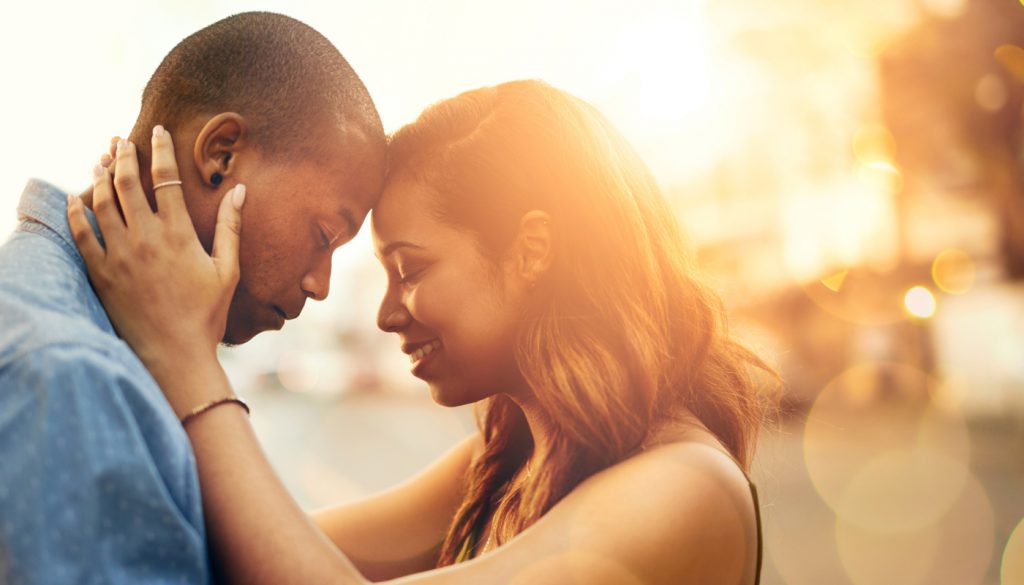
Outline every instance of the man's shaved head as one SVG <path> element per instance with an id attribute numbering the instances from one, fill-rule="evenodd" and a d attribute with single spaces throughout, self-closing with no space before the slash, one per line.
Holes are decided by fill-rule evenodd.
<path id="1" fill-rule="evenodd" d="M 304 23 L 283 15 L 264 12 L 248 12 L 229 17 L 212 24 L 185 38 L 165 57 L 148 82 L 143 93 L 141 109 L 132 137 L 136 144 L 147 144 L 149 132 L 155 124 L 161 124 L 173 130 L 194 117 L 234 111 L 249 120 L 250 139 L 267 155 L 314 155 L 313 146 L 303 139 L 319 126 L 328 125 L 358 129 L 368 140 L 384 142 L 384 132 L 377 112 L 365 86 L 338 50 L 324 36 Z"/>

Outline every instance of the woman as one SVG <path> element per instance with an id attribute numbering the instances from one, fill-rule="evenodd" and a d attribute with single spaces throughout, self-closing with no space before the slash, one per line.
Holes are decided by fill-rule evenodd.
<path id="1" fill-rule="evenodd" d="M 428 383 L 435 401 L 444 405 L 479 404 L 480 430 L 415 479 L 377 497 L 318 513 L 313 523 L 290 498 L 259 449 L 244 410 L 231 404 L 232 391 L 215 355 L 237 273 L 237 241 L 244 187 L 224 197 L 212 259 L 187 234 L 188 214 L 172 212 L 181 200 L 162 192 L 171 212 L 155 215 L 137 203 L 143 196 L 129 165 L 117 169 L 127 224 L 101 225 L 108 241 L 105 256 L 88 229 L 81 202 L 69 205 L 69 218 L 97 288 L 117 327 L 150 369 L 186 426 L 197 457 L 211 541 L 217 562 L 230 580 L 249 583 L 362 583 L 366 577 L 404 583 L 687 583 L 745 585 L 758 582 L 761 548 L 756 495 L 746 476 L 764 403 L 746 369 L 767 367 L 728 336 L 718 299 L 697 281 L 678 226 L 647 169 L 624 140 L 592 106 L 538 81 L 521 81 L 471 91 L 433 106 L 392 138 L 387 186 L 372 216 L 376 251 L 389 276 L 378 316 L 380 329 L 398 334 L 418 376 Z M 167 133 L 154 138 L 154 167 L 176 170 Z M 100 173 L 94 186 L 96 198 L 113 197 L 109 173 Z M 159 282 L 163 292 L 145 303 L 133 302 Z M 182 276 L 171 284 L 162 277 L 170 272 Z M 142 246 L 148 262 L 133 261 Z"/>

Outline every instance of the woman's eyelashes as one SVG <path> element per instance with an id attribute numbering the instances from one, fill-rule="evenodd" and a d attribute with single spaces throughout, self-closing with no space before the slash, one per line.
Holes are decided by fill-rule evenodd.
<path id="1" fill-rule="evenodd" d="M 399 261 L 396 265 L 396 275 L 399 283 L 405 285 L 415 283 L 423 274 L 427 267 L 425 263 L 414 261 Z"/>
<path id="2" fill-rule="evenodd" d="M 423 272 L 423 269 L 419 268 L 409 268 L 405 269 L 399 268 L 398 273 L 398 282 L 402 284 L 410 284 L 415 282 Z"/>

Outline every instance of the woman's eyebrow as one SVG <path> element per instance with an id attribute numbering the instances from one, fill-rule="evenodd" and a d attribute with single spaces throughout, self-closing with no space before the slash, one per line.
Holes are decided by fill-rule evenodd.
<path id="1" fill-rule="evenodd" d="M 406 247 L 422 250 L 423 247 L 407 241 L 397 241 L 387 244 L 380 252 L 380 257 L 386 257 L 398 249 Z"/>

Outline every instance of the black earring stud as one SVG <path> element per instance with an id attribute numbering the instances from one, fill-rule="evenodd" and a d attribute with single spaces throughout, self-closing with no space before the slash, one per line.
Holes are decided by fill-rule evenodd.
<path id="1" fill-rule="evenodd" d="M 210 178 L 210 182 L 215 186 L 219 186 L 223 179 L 222 175 L 218 172 L 214 172 Z"/>

